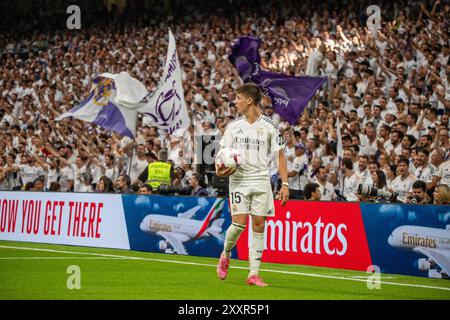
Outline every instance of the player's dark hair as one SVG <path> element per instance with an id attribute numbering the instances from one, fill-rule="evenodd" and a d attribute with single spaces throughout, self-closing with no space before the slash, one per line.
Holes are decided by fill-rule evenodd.
<path id="1" fill-rule="evenodd" d="M 237 91 L 238 94 L 241 94 L 252 99 L 257 106 L 258 106 L 260 102 L 262 97 L 262 93 L 260 89 L 257 84 L 251 83 L 246 83 L 238 88 Z"/>

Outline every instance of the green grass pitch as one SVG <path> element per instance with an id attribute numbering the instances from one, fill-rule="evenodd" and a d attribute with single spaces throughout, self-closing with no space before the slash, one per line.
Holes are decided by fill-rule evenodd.
<path id="1" fill-rule="evenodd" d="M 216 268 L 217 259 L 200 257 L 81 247 L 4 241 L 0 241 L 0 299 L 113 299 L 192 300 L 267 300 L 342 299 L 450 299 L 450 281 L 446 280 L 384 274 L 380 276 L 380 289 L 369 289 L 367 283 L 368 273 L 361 272 L 324 268 L 263 263 L 261 275 L 270 287 L 260 288 L 246 285 L 247 261 L 232 260 L 228 279 L 221 281 L 216 276 Z M 79 266 L 81 289 L 68 289 L 67 283 L 73 283 L 74 274 L 66 272 L 71 265 Z"/>

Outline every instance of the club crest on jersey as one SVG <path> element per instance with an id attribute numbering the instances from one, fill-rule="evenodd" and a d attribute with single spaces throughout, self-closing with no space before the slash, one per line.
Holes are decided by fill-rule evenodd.
<path id="1" fill-rule="evenodd" d="M 237 211 L 237 205 L 235 204 L 233 204 L 233 208 L 232 209 L 233 211 Z"/>
<path id="2" fill-rule="evenodd" d="M 256 131 L 258 137 L 263 135 L 264 133 L 264 129 L 262 128 L 257 128 Z"/>

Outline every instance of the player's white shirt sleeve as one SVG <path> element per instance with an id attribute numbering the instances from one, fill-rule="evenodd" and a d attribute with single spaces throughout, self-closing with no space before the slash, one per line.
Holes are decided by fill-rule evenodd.
<path id="1" fill-rule="evenodd" d="M 273 128 L 271 125 L 269 133 L 270 137 L 270 153 L 278 153 L 278 151 L 285 148 L 284 142 L 280 131 L 278 127 L 273 126 Z"/>

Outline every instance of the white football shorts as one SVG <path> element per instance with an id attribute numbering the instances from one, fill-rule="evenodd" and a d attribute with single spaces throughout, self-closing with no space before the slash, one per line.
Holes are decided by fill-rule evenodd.
<path id="1" fill-rule="evenodd" d="M 229 189 L 229 199 L 231 215 L 244 214 L 250 214 L 252 215 L 270 217 L 275 216 L 273 193 L 270 183 L 262 183 L 259 185 L 236 185 L 230 184 Z"/>

